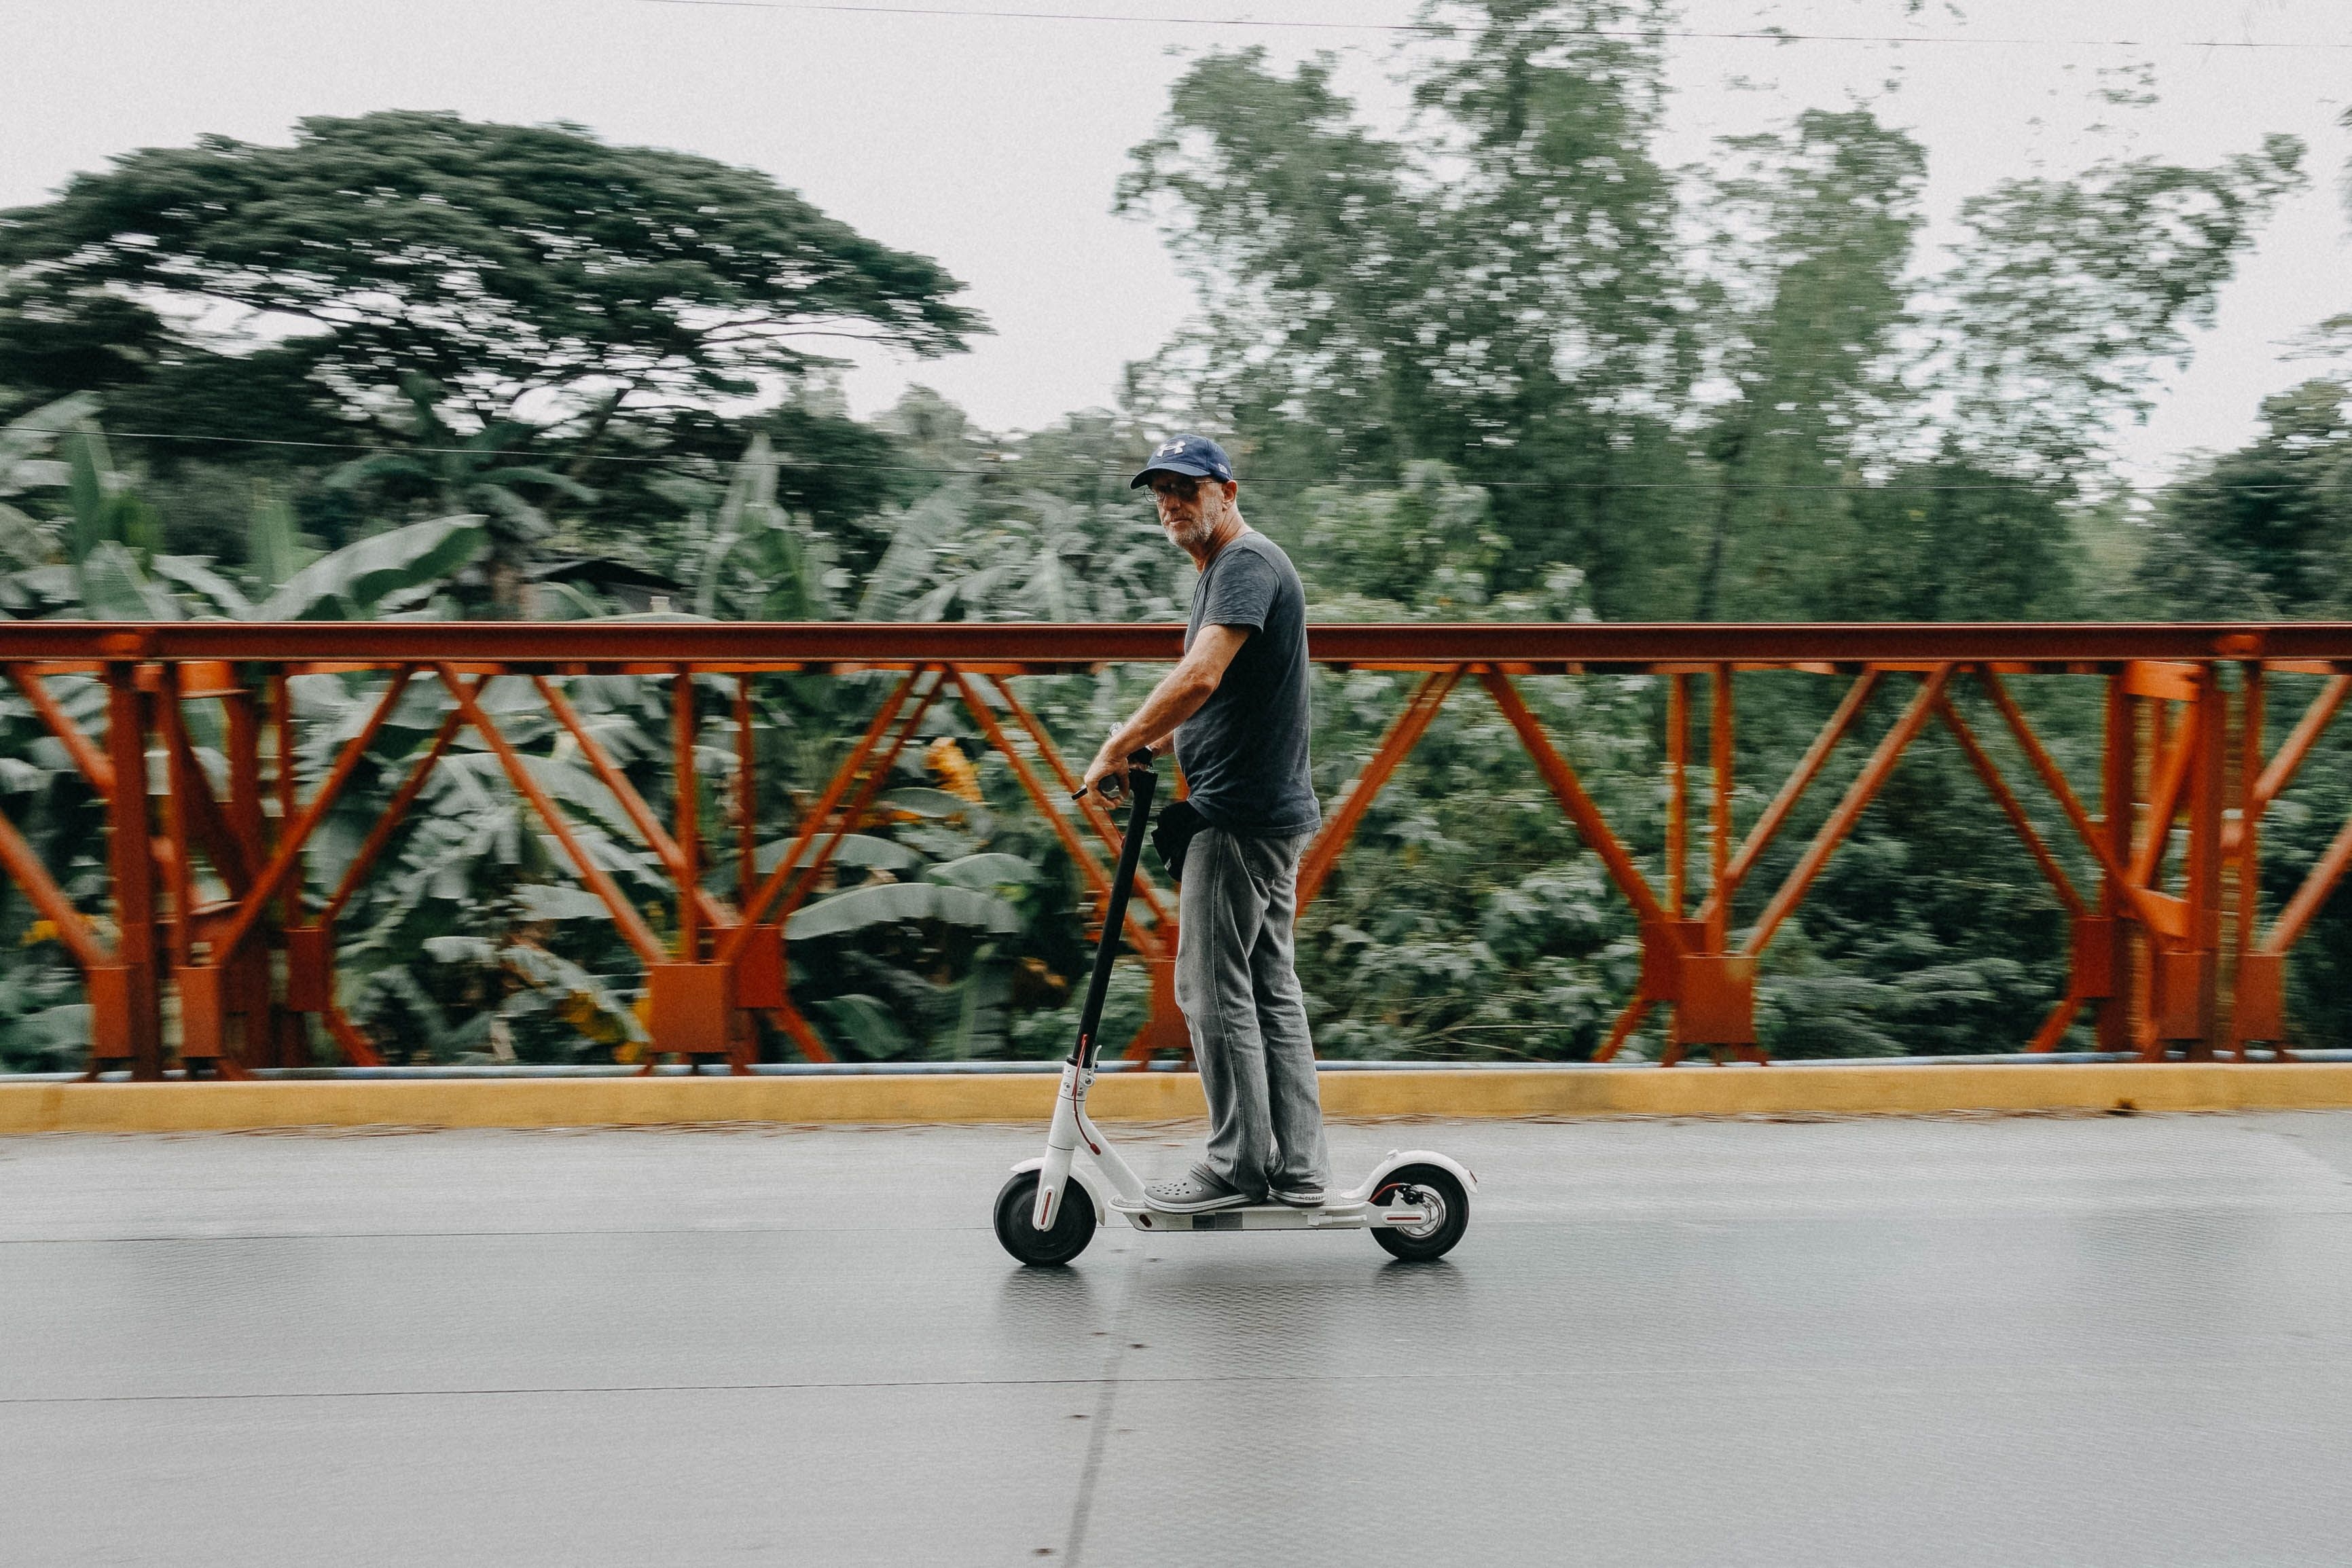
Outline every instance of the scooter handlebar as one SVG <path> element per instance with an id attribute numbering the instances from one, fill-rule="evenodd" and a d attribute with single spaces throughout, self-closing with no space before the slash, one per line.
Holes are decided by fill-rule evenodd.
<path id="1" fill-rule="evenodd" d="M 1148 747 L 1131 752 L 1127 759 L 1129 772 L 1153 772 L 1154 753 Z M 1103 781 L 1107 786 L 1114 778 L 1119 780 L 1123 789 L 1126 774 L 1110 774 L 1105 776 Z M 1087 791 L 1083 785 L 1072 793 L 1071 798 L 1074 801 L 1083 800 Z M 1104 789 L 1105 799 L 1115 800 L 1119 797 Z"/>

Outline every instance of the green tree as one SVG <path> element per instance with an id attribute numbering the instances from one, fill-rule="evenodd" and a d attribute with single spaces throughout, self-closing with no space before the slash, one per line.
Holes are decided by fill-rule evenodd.
<path id="1" fill-rule="evenodd" d="M 2150 553 L 2148 577 L 2168 613 L 2188 616 L 2339 617 L 2352 608 L 2352 387 L 2322 378 L 2264 400 L 2263 434 L 2248 446 L 2216 458 L 2168 489 L 2160 505 L 2159 548 Z"/>
<path id="2" fill-rule="evenodd" d="M 756 392 L 825 361 L 814 345 L 849 338 L 929 356 L 961 349 L 981 320 L 951 299 L 961 287 L 932 261 L 883 246 L 824 214 L 764 173 L 675 152 L 612 146 L 576 126 L 527 128 L 472 122 L 443 112 L 306 119 L 285 148 L 206 135 L 190 148 L 143 150 L 69 182 L 53 202 L 0 214 L 0 377 L 37 392 L 115 391 L 118 406 L 247 408 L 248 420 L 274 410 L 289 423 L 397 428 L 404 377 L 431 377 L 476 428 L 562 410 L 676 413 Z"/>
<path id="3" fill-rule="evenodd" d="M 1194 411 L 1237 434 L 1254 476 L 1291 489 L 1344 474 L 1393 482 L 1412 461 L 1438 460 L 1494 488 L 1497 527 L 1510 546 L 1507 575 L 1525 581 L 1555 559 L 1577 559 L 1610 606 L 1631 605 L 1643 571 L 1675 537 L 1658 484 L 1687 477 L 1665 416 L 1687 387 L 1691 363 L 1678 324 L 1681 282 L 1674 261 L 1672 181 L 1652 156 L 1663 74 L 1657 40 L 1616 35 L 1656 25 L 1662 5 L 1594 0 L 1565 5 L 1490 0 L 1443 9 L 1459 46 L 1420 61 L 1421 139 L 1403 142 L 1372 133 L 1332 85 L 1334 61 L 1319 58 L 1279 78 L 1257 51 L 1207 56 L 1178 82 L 1159 135 L 1138 147 L 1119 193 L 1124 210 L 1156 213 L 1202 290 L 1202 322 L 1136 374 L 1135 396 L 1156 412 Z"/>
<path id="4" fill-rule="evenodd" d="M 2093 474 L 2104 439 L 2118 422 L 2146 417 L 2159 366 L 2188 361 L 2188 329 L 2210 322 L 2218 292 L 2278 201 L 2304 183 L 2300 139 L 2273 133 L 2259 148 L 2202 169 L 2141 160 L 2099 165 L 2076 179 L 2033 178 L 2006 181 L 1963 204 L 1968 237 L 1939 290 L 1950 302 L 1941 323 L 1949 358 L 1933 372 L 1953 400 L 1950 427 L 1975 460 L 2075 486 Z"/>
<path id="5" fill-rule="evenodd" d="M 1896 334 L 1909 318 L 1909 269 L 1927 171 L 1925 152 L 1915 140 L 1862 110 L 1803 112 L 1790 132 L 1732 141 L 1733 170 L 1717 181 L 1717 246 L 1730 273 L 1707 325 L 1714 371 L 1734 392 L 1709 414 L 1703 443 L 1718 473 L 1689 613 L 1700 620 L 1836 615 L 1850 591 L 1840 570 L 1858 544 L 1852 507 L 1874 434 L 1883 435 L 1890 411 L 1908 401 L 1894 364 Z"/>

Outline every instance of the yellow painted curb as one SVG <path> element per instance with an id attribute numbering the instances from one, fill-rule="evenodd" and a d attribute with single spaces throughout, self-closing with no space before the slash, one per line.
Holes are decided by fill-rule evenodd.
<path id="1" fill-rule="evenodd" d="M 0 1132 L 189 1132 L 316 1126 L 524 1127 L 723 1123 L 839 1124 L 1043 1122 L 1050 1110 L 1055 1080 L 1044 1074 L 486 1080 L 375 1080 L 131 1084 L 0 1083 Z M 2133 1109 L 2146 1112 L 2352 1108 L 2352 1063 L 1952 1065 L 1845 1065 L 1335 1072 L 1322 1078 L 1323 1104 L 1332 1116 L 1495 1117 L 1612 1115 L 1717 1116 L 1768 1113 L 1916 1114 L 1944 1112 Z M 1097 1082 L 1089 1107 L 1103 1121 L 1171 1120 L 1204 1114 L 1198 1078 L 1189 1073 L 1108 1075 Z"/>

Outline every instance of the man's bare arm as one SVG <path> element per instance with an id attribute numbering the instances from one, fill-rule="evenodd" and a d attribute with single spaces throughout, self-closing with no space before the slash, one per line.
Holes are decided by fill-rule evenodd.
<path id="1" fill-rule="evenodd" d="M 1253 629 L 1212 624 L 1203 628 L 1178 664 L 1161 680 L 1132 716 L 1106 740 L 1086 772 L 1084 788 L 1097 790 L 1103 779 L 1114 774 L 1124 779 L 1127 756 L 1148 745 L 1156 750 L 1163 747 L 1177 727 L 1199 711 L 1219 686 L 1223 674 Z"/>

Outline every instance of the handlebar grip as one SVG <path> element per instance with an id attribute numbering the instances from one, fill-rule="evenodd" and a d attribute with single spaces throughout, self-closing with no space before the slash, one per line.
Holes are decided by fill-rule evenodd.
<path id="1" fill-rule="evenodd" d="M 1130 753 L 1127 760 L 1129 772 L 1138 771 L 1151 772 L 1155 754 L 1147 747 Z M 1082 800 L 1088 792 L 1083 783 L 1078 789 L 1073 791 L 1070 798 L 1073 801 Z"/>

